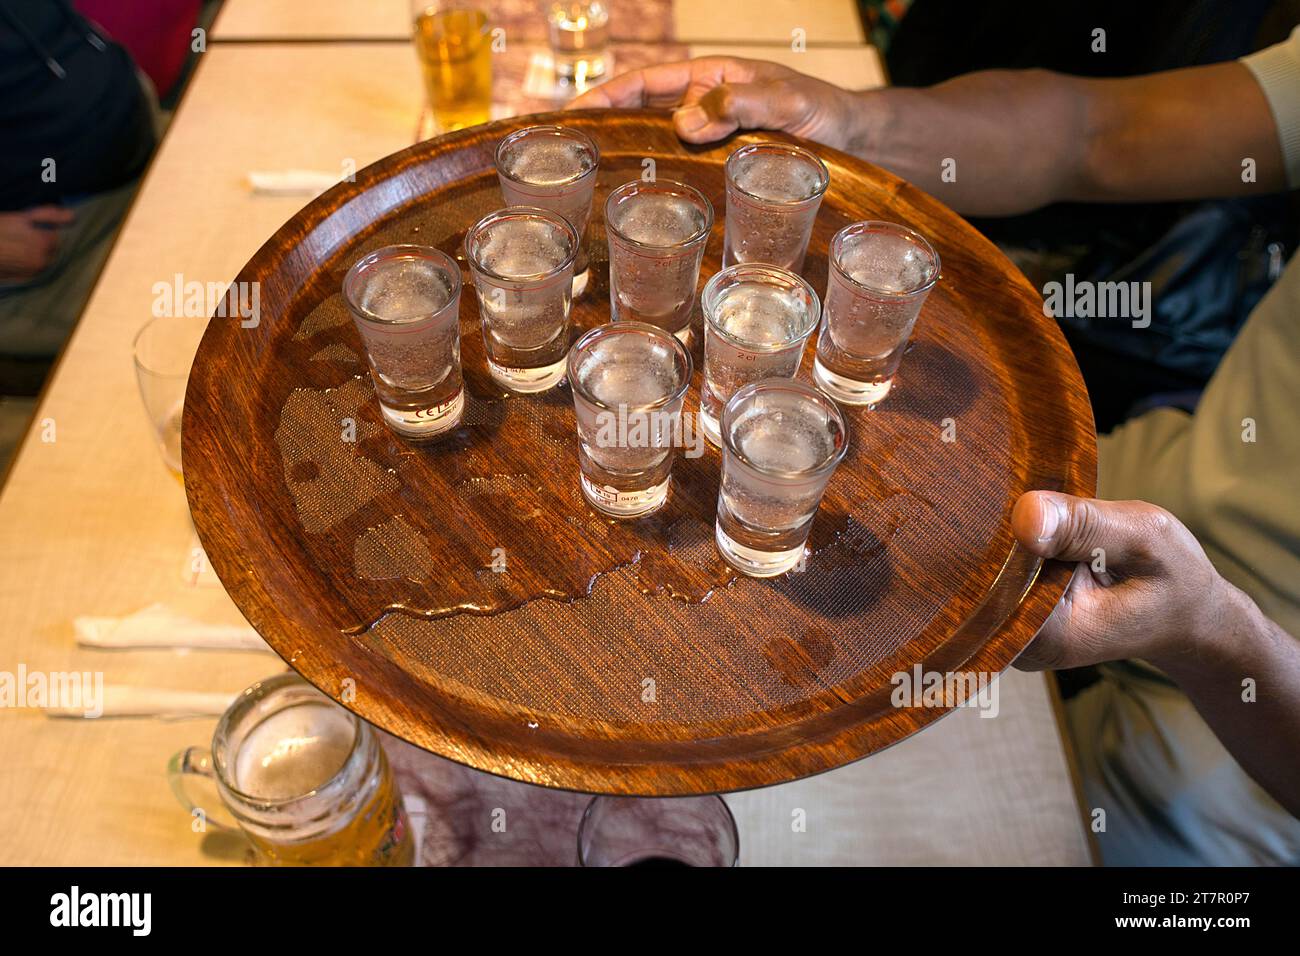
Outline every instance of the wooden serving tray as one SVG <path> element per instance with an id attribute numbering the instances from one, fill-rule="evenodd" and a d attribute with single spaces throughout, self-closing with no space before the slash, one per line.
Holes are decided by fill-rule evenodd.
<path id="1" fill-rule="evenodd" d="M 306 678 L 369 721 L 426 749 L 485 771 L 543 785 L 597 792 L 661 795 L 730 790 L 782 782 L 838 766 L 893 744 L 946 713 L 945 708 L 895 708 L 890 675 L 914 669 L 998 673 L 1025 647 L 1064 591 L 1071 569 L 1041 563 L 1014 545 L 1007 519 L 1018 494 L 1037 487 L 1092 494 L 1097 446 L 1087 395 L 1067 344 L 1023 275 L 968 224 L 926 194 L 870 164 L 811 142 L 800 143 L 824 158 L 832 176 L 803 271 L 820 295 L 826 287 L 827 243 L 839 227 L 860 219 L 898 220 L 925 233 L 942 257 L 942 278 L 923 311 L 893 390 L 876 410 L 848 409 L 851 447 L 815 520 L 806 570 L 766 581 L 735 577 L 712 544 L 720 455 L 676 460 L 670 502 L 651 518 L 621 524 L 594 514 L 580 497 L 572 399 L 566 384 L 541 397 L 506 397 L 486 373 L 478 313 L 468 274 L 461 303 L 463 361 L 469 397 L 463 426 L 439 444 L 413 447 L 382 425 L 360 343 L 341 298 L 341 276 L 356 258 L 387 243 L 414 242 L 435 246 L 461 259 L 464 230 L 502 203 L 492 161 L 500 137 L 524 125 L 559 122 L 586 130 L 602 151 L 592 231 L 592 283 L 574 310 L 579 331 L 609 320 L 607 261 L 601 208 L 610 189 L 642 174 L 644 158 L 654 158 L 658 177 L 692 183 L 718 210 L 700 283 L 719 269 L 725 208 L 723 161 L 741 143 L 790 137 L 748 134 L 706 150 L 680 144 L 665 112 L 608 111 L 545 114 L 489 124 L 419 144 L 374 164 L 312 202 L 275 234 L 236 277 L 260 285 L 261 322 L 213 318 L 191 374 L 183 422 L 185 483 L 196 528 L 218 576 L 252 625 Z M 695 373 L 685 408 L 697 409 L 701 358 L 696 308 Z M 810 378 L 811 343 L 800 376 Z"/>

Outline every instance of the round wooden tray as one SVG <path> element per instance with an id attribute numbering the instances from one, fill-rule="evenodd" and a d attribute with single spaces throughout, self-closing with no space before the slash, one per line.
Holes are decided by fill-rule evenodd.
<path id="1" fill-rule="evenodd" d="M 936 200 L 876 167 L 817 143 L 800 143 L 824 158 L 832 176 L 803 271 L 819 294 L 825 290 L 827 241 L 843 225 L 866 218 L 905 222 L 928 236 L 942 258 L 942 277 L 921 315 L 894 389 L 876 410 L 849 409 L 851 445 L 815 521 L 805 570 L 767 581 L 735 579 L 712 545 L 719 455 L 677 459 L 669 504 L 651 518 L 627 524 L 605 520 L 587 508 L 580 494 L 572 400 L 566 384 L 541 397 L 506 397 L 487 377 L 476 302 L 467 276 L 461 301 L 462 349 L 469 398 L 463 427 L 435 446 L 406 445 L 382 425 L 359 340 L 340 297 L 341 277 L 358 256 L 393 241 L 433 245 L 458 257 L 466 227 L 501 204 L 492 153 L 503 134 L 528 124 L 562 122 L 591 134 L 602 151 L 592 231 L 592 283 L 574 310 L 578 330 L 609 321 L 607 261 L 601 207 L 610 188 L 641 175 L 650 157 L 660 178 L 691 182 L 718 210 L 700 283 L 719 269 L 724 215 L 723 160 L 740 143 L 789 137 L 745 134 L 706 150 L 680 144 L 665 112 L 608 110 L 519 117 L 421 143 L 370 166 L 309 204 L 263 246 L 236 279 L 260 284 L 260 323 L 213 318 L 191 375 L 183 421 L 185 485 L 198 534 L 221 581 L 253 626 L 306 678 L 372 723 L 433 752 L 486 771 L 549 786 L 597 792 L 661 795 L 730 790 L 782 782 L 841 765 L 896 743 L 947 711 L 891 705 L 892 674 L 912 670 L 998 673 L 1025 647 L 1064 591 L 1071 569 L 1041 563 L 1014 545 L 1007 519 L 1017 495 L 1033 487 L 1092 493 L 1096 440 L 1086 392 L 1066 342 L 1023 276 L 986 239 Z M 685 408 L 698 408 L 699 334 L 692 341 L 697 370 Z M 811 345 L 800 377 L 810 376 Z"/>

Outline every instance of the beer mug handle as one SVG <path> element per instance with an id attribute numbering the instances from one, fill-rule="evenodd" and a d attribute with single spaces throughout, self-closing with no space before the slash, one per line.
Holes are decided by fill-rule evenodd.
<path id="1" fill-rule="evenodd" d="M 239 831 L 238 825 L 232 820 L 224 822 L 215 818 L 207 809 L 194 804 L 186 789 L 186 776 L 196 776 L 208 779 L 213 791 L 215 804 L 221 808 L 222 816 L 226 813 L 224 805 L 216 792 L 215 777 L 210 750 L 199 746 L 191 746 L 175 754 L 168 763 L 168 779 L 173 793 L 180 804 L 188 810 L 192 818 L 201 817 L 205 824 L 221 831 Z"/>

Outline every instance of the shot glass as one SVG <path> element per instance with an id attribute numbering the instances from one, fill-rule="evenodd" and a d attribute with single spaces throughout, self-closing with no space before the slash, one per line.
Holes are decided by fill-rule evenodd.
<path id="1" fill-rule="evenodd" d="M 712 204 L 697 189 L 678 182 L 637 180 L 618 187 L 606 198 L 605 213 L 609 249 L 611 321 L 638 321 L 664 328 L 687 342 L 701 263 L 714 218 Z"/>
<path id="2" fill-rule="evenodd" d="M 717 796 L 666 798 L 602 797 L 593 798 L 584 812 L 578 832 L 578 864 L 584 867 L 611 867 L 671 868 L 689 866 L 712 867 L 733 867 L 739 860 L 739 837 L 734 819 L 725 801 Z"/>
<path id="3" fill-rule="evenodd" d="M 691 357 L 681 342 L 666 330 L 640 322 L 622 322 L 593 328 L 575 343 L 568 356 L 568 379 L 573 392 L 579 442 L 580 483 L 583 496 L 597 510 L 616 518 L 641 517 L 659 508 L 667 498 L 676 445 L 681 434 L 681 412 L 692 369 Z"/>
<path id="4" fill-rule="evenodd" d="M 578 130 L 555 125 L 525 127 L 503 138 L 496 150 L 495 159 L 501 191 L 507 206 L 528 206 L 546 209 L 563 217 L 572 225 L 579 238 L 572 287 L 573 296 L 581 295 L 589 282 L 589 263 L 587 235 L 599 162 L 599 150 L 590 137 Z"/>
<path id="5" fill-rule="evenodd" d="M 847 424 L 836 403 L 819 390 L 796 380 L 774 379 L 744 385 L 727 403 L 722 417 L 723 460 L 714 539 L 724 560 L 749 577 L 770 577 L 786 572 L 798 563 L 829 480 L 848 448 Z"/>
<path id="6" fill-rule="evenodd" d="M 363 342 L 383 419 L 396 434 L 412 440 L 430 440 L 458 426 L 465 404 L 461 364 L 459 330 L 460 269 L 452 258 L 434 248 L 412 245 L 393 245 L 376 250 L 354 264 L 343 280 L 343 295 Z"/>
<path id="7" fill-rule="evenodd" d="M 578 238 L 573 226 L 559 214 L 538 208 L 512 207 L 487 215 L 468 231 L 464 246 L 475 284 L 489 371 L 495 381 L 516 392 L 533 393 L 552 388 L 565 375 L 572 299 L 572 278 Z"/>
<path id="8" fill-rule="evenodd" d="M 940 258 L 925 238 L 905 226 L 887 222 L 869 221 L 849 225 L 837 233 L 831 242 L 828 284 L 813 373 L 817 384 L 839 402 L 855 405 L 875 405 L 887 396 L 918 315 L 940 272 Z"/>
<path id="9" fill-rule="evenodd" d="M 811 152 L 796 146 L 778 143 L 759 143 L 740 147 L 730 155 L 725 165 L 726 183 L 726 213 L 723 267 L 739 263 L 762 262 L 797 272 L 801 270 L 815 219 L 829 182 L 829 173 L 823 162 Z"/>
<path id="10" fill-rule="evenodd" d="M 738 264 L 715 274 L 706 284 L 702 297 L 704 317 L 704 380 L 702 385 L 699 424 L 704 435 L 716 446 L 721 446 L 720 419 L 725 403 L 742 386 L 761 379 L 795 377 L 808 340 L 820 317 L 820 301 L 809 284 L 793 272 L 765 264 Z"/>

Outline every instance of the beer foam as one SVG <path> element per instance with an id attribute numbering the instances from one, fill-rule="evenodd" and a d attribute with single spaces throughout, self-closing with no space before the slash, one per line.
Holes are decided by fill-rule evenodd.
<path id="1" fill-rule="evenodd" d="M 252 797 L 268 800 L 282 800 L 306 795 L 329 781 L 343 766 L 353 746 L 354 728 L 350 716 L 333 703 L 302 703 L 274 713 L 250 730 L 240 743 L 234 761 L 234 783 L 238 790 Z"/>

